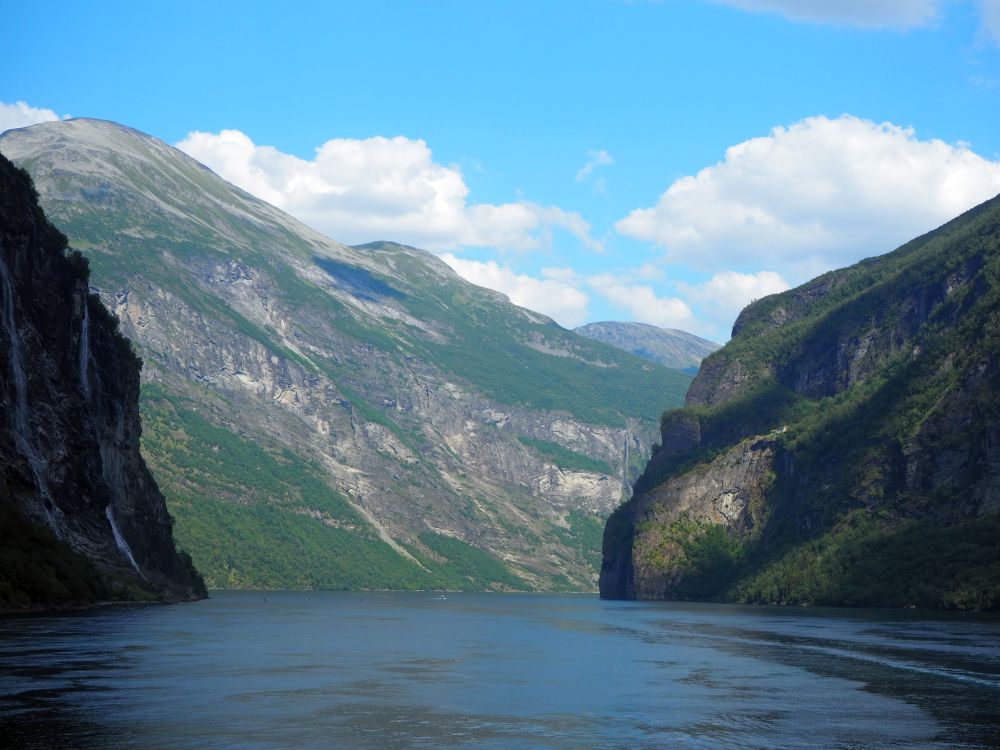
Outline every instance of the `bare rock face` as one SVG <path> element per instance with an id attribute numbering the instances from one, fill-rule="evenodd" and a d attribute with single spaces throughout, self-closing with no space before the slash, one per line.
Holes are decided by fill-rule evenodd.
<path id="1" fill-rule="evenodd" d="M 139 383 L 141 364 L 109 315 L 88 289 L 87 263 L 77 254 L 65 255 L 66 239 L 45 220 L 29 177 L 0 156 L 0 387 L 5 403 L 5 419 L 0 427 L 0 475 L 2 502 L 10 503 L 108 574 L 171 600 L 204 596 L 204 587 L 188 561 L 177 554 L 165 503 L 140 454 Z"/>
<path id="2" fill-rule="evenodd" d="M 720 527 L 733 536 L 751 535 L 761 521 L 765 495 L 774 477 L 774 465 L 777 442 L 764 439 L 744 442 L 711 461 L 680 475 L 672 476 L 653 488 L 636 496 L 632 503 L 622 508 L 616 523 L 627 523 L 631 530 L 631 548 L 628 556 L 620 560 L 608 549 L 601 577 L 601 595 L 614 594 L 614 598 L 641 599 L 676 599 L 676 586 L 683 578 L 688 567 L 683 541 L 707 526 Z"/>
<path id="3" fill-rule="evenodd" d="M 664 457 L 672 457 L 691 454 L 701 446 L 701 427 L 698 415 L 679 409 L 664 413 L 661 422 L 662 453 Z"/>

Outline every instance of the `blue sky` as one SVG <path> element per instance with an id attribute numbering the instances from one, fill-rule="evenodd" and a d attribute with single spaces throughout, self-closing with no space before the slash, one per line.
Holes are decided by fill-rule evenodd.
<path id="1" fill-rule="evenodd" d="M 41 3 L 22 3 L 5 8 L 5 68 L 0 77 L 0 130 L 69 114 L 116 120 L 180 146 L 227 178 L 343 242 L 394 239 L 438 252 L 469 280 L 491 286 L 567 325 L 602 319 L 637 320 L 689 330 L 722 342 L 742 304 L 831 268 L 886 251 L 1000 191 L 1000 3 L 996 0 L 702 0 L 529 2 L 368 2 L 332 3 L 77 3 L 54 12 Z"/>

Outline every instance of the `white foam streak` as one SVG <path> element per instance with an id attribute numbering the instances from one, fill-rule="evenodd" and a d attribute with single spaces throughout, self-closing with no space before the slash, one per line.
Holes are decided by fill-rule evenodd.
<path id="1" fill-rule="evenodd" d="M 90 336 L 89 301 L 85 295 L 84 302 L 84 308 L 79 351 L 79 372 L 81 385 L 84 393 L 90 399 L 89 365 L 90 355 Z"/>
<path id="2" fill-rule="evenodd" d="M 117 525 L 110 503 L 106 508 L 106 516 L 108 520 L 115 540 L 117 545 L 120 550 L 128 560 L 134 569 L 141 574 L 141 571 L 136 561 L 128 544 L 122 535 Z"/>

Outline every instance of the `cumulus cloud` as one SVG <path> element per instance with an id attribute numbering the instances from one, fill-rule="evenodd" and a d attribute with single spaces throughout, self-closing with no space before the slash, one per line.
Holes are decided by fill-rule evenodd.
<path id="1" fill-rule="evenodd" d="M 591 249 L 600 250 L 602 245 L 591 237 L 589 224 L 577 213 L 524 201 L 504 204 L 469 204 L 468 189 L 459 168 L 437 164 L 426 142 L 403 137 L 329 140 L 317 149 L 315 158 L 308 161 L 269 146 L 259 146 L 239 130 L 224 130 L 219 133 L 192 132 L 176 146 L 210 167 L 225 179 L 284 210 L 309 225 L 341 241 L 350 242 L 391 239 L 432 249 L 448 249 L 464 246 L 486 246 L 519 251 L 542 249 L 550 246 L 554 229 L 567 232 Z"/>
<path id="2" fill-rule="evenodd" d="M 698 305 L 700 316 L 722 327 L 731 323 L 746 305 L 757 299 L 787 290 L 790 286 L 781 275 L 773 271 L 763 271 L 756 273 L 741 273 L 733 271 L 724 271 L 713 276 L 706 282 L 696 285 L 678 283 L 678 289 L 688 301 Z"/>
<path id="3" fill-rule="evenodd" d="M 674 181 L 653 207 L 637 209 L 615 224 L 620 233 L 665 247 L 667 259 L 706 269 L 776 267 L 795 281 L 887 250 L 934 227 L 1000 192 L 1000 164 L 973 153 L 966 144 L 949 144 L 939 140 L 919 140 L 913 130 L 888 123 L 879 124 L 847 115 L 834 119 L 814 117 L 729 148 L 722 162 Z"/>
<path id="4" fill-rule="evenodd" d="M 660 297 L 650 285 L 631 283 L 618 275 L 610 274 L 593 275 L 587 279 L 589 286 L 606 298 L 610 303 L 627 312 L 636 321 L 667 328 L 690 329 L 695 322 L 693 312 L 686 302 L 676 297 Z"/>
<path id="5" fill-rule="evenodd" d="M 457 257 L 449 252 L 439 256 L 463 278 L 477 285 L 498 291 L 506 295 L 513 303 L 549 316 L 565 327 L 570 328 L 580 325 L 587 321 L 589 297 L 577 288 L 578 279 L 572 269 L 552 268 L 542 270 L 543 278 L 517 273 L 508 267 L 499 265 L 496 261 L 477 261 Z"/>
<path id="6" fill-rule="evenodd" d="M 30 126 L 38 123 L 66 119 L 69 115 L 60 116 L 52 109 L 32 107 L 22 100 L 11 104 L 0 102 L 0 133 L 10 129 Z"/>
<path id="7" fill-rule="evenodd" d="M 942 0 L 713 0 L 715 3 L 753 12 L 769 12 L 779 14 L 792 20 L 852 26 L 867 29 L 885 28 L 902 30 L 930 25 L 938 18 Z"/>

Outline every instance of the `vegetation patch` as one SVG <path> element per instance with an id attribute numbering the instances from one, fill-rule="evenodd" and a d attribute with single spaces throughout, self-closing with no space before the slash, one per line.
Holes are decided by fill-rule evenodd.
<path id="1" fill-rule="evenodd" d="M 802 546 L 789 550 L 781 559 L 735 585 L 727 598 L 754 602 L 840 606 L 865 606 L 1000 610 L 1000 514 L 943 527 L 932 521 L 913 519 L 898 525 L 882 514 L 858 510 L 836 528 Z"/>
<path id="2" fill-rule="evenodd" d="M 518 440 L 544 460 L 566 470 L 574 470 L 585 471 L 607 475 L 616 475 L 615 469 L 609 462 L 593 458 L 566 448 L 556 443 L 519 435 Z"/>
<path id="3" fill-rule="evenodd" d="M 349 503 L 323 480 L 321 470 L 286 449 L 263 446 L 208 421 L 182 398 L 169 395 L 160 385 L 143 385 L 144 452 L 175 518 L 175 537 L 188 550 L 210 588 L 328 588 L 332 589 L 397 588 L 433 588 L 438 581 L 383 543 Z"/>
<path id="4" fill-rule="evenodd" d="M 374 535 L 329 526 L 315 518 L 299 514 L 289 507 L 270 503 L 237 504 L 203 496 L 170 499 L 170 507 L 177 519 L 175 534 L 184 545 L 195 551 L 194 559 L 210 588 L 361 590 L 366 589 L 422 589 L 435 587 L 433 578 L 402 557 Z"/>
<path id="5" fill-rule="evenodd" d="M 501 562 L 484 550 L 475 547 L 457 538 L 428 531 L 420 534 L 419 541 L 437 556 L 444 559 L 443 563 L 430 560 L 424 554 L 422 562 L 433 571 L 435 577 L 439 583 L 436 587 L 449 590 L 527 590 L 531 588 L 525 581 L 511 571 Z"/>

